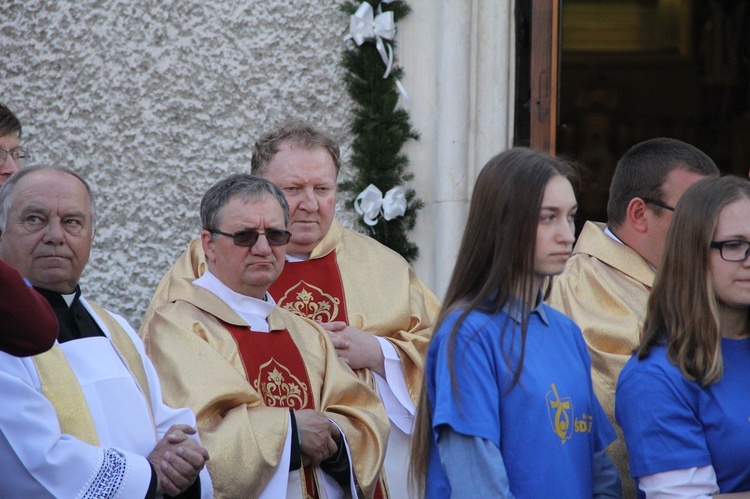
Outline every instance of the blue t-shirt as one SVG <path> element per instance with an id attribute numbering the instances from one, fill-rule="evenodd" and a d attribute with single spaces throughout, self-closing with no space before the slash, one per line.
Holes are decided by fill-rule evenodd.
<path id="1" fill-rule="evenodd" d="M 582 498 L 592 496 L 593 455 L 617 438 L 614 431 L 594 394 L 590 374 L 590 359 L 579 328 L 568 317 L 542 304 L 530 317 L 523 368 L 519 383 L 508 393 L 513 373 L 505 358 L 510 359 L 513 367 L 517 366 L 521 343 L 520 325 L 504 312 L 494 315 L 477 312 L 470 312 L 459 330 L 454 352 L 457 393 L 453 390 L 448 363 L 448 337 L 460 312 L 450 314 L 432 338 L 426 364 L 426 384 L 431 406 L 433 434 L 426 493 L 427 498 L 450 498 L 451 487 L 442 468 L 436 446 L 438 426 L 447 425 L 460 434 L 480 437 L 492 442 L 499 448 L 505 464 L 511 492 L 515 497 L 549 497 L 551 493 L 561 497 Z M 501 333 L 507 321 L 507 327 L 501 344 Z"/>
<path id="2" fill-rule="evenodd" d="M 688 380 L 667 358 L 665 346 L 654 347 L 648 357 L 642 360 L 632 357 L 621 371 L 616 392 L 616 418 L 623 430 L 629 453 L 631 474 L 636 477 L 674 470 L 713 465 L 721 493 L 750 491 L 750 397 L 748 390 L 750 382 L 750 339 L 722 339 L 721 343 L 724 371 L 722 380 L 702 388 L 699 383 Z"/>

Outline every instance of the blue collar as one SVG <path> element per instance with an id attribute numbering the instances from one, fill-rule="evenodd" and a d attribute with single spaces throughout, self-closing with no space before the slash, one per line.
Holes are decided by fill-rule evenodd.
<path id="1" fill-rule="evenodd" d="M 522 310 L 521 301 L 516 298 L 514 298 L 504 306 L 502 310 L 505 313 L 517 323 L 522 323 L 522 316 L 521 314 Z M 542 293 L 540 291 L 537 296 L 536 305 L 531 311 L 532 314 L 537 313 L 545 325 L 549 326 L 547 315 L 544 306 Z"/>

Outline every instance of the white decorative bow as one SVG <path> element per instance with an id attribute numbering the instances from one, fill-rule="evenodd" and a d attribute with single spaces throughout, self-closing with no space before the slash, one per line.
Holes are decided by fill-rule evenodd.
<path id="1" fill-rule="evenodd" d="M 372 7 L 367 1 L 363 1 L 359 8 L 350 18 L 350 31 L 344 38 L 345 42 L 351 39 L 360 47 L 366 40 L 375 40 L 377 49 L 386 67 L 384 79 L 388 77 L 391 71 L 393 63 L 393 51 L 391 45 L 384 42 L 383 39 L 392 40 L 395 36 L 396 32 L 393 11 L 383 12 L 379 5 L 378 10 L 378 15 L 375 17 Z M 382 0 L 386 3 L 390 3 L 395 0 L 386 1 Z"/>
<path id="2" fill-rule="evenodd" d="M 376 224 L 380 215 L 382 209 L 382 215 L 385 220 L 391 220 L 397 217 L 404 215 L 407 205 L 405 188 L 400 185 L 389 190 L 384 197 L 381 190 L 371 183 L 367 188 L 360 193 L 355 200 L 354 205 L 355 209 L 358 214 L 363 216 L 363 220 L 367 225 L 372 226 Z"/>

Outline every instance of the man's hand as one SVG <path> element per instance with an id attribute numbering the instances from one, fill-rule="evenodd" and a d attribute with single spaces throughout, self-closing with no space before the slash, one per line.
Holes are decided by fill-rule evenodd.
<path id="1" fill-rule="evenodd" d="M 180 494 L 193 484 L 209 458 L 208 451 L 195 440 L 188 438 L 188 435 L 195 434 L 197 430 L 187 425 L 179 424 L 171 427 L 147 457 L 157 473 L 157 495 L 167 494 L 172 496 Z"/>
<path id="2" fill-rule="evenodd" d="M 337 426 L 333 423 L 321 412 L 309 409 L 294 411 L 294 413 L 300 440 L 301 459 L 303 466 L 310 466 L 317 467 L 323 461 L 334 455 L 338 448 L 338 443 L 341 439 L 341 435 Z"/>
<path id="3" fill-rule="evenodd" d="M 374 336 L 340 321 L 325 323 L 318 322 L 328 333 L 339 357 L 343 361 L 352 369 L 368 368 L 385 378 L 384 357 L 379 342 Z"/>

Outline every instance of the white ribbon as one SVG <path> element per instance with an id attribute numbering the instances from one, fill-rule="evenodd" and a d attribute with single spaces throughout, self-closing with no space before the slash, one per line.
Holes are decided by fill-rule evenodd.
<path id="1" fill-rule="evenodd" d="M 406 190 L 400 185 L 389 190 L 386 194 L 383 200 L 383 206 L 382 210 L 384 219 L 388 221 L 405 214 L 407 204 L 405 194 L 406 196 Z"/>
<path id="2" fill-rule="evenodd" d="M 371 183 L 367 188 L 360 193 L 355 200 L 354 205 L 356 212 L 363 217 L 364 222 L 370 226 L 374 226 L 377 222 L 381 212 L 385 220 L 391 220 L 397 217 L 404 215 L 407 205 L 406 196 L 406 190 L 401 186 L 394 187 L 388 191 L 384 197 L 381 190 Z"/>
<path id="3" fill-rule="evenodd" d="M 391 45 L 384 42 L 383 39 L 390 40 L 394 39 L 396 32 L 393 11 L 382 12 L 379 5 L 377 17 L 375 16 L 372 7 L 367 1 L 364 1 L 357 10 L 350 18 L 350 32 L 344 37 L 344 41 L 353 40 L 359 47 L 367 40 L 375 40 L 376 47 L 386 67 L 384 79 L 388 77 L 392 69 L 393 61 L 393 53 Z M 391 0 L 384 3 L 389 3 L 396 0 Z"/>
<path id="4" fill-rule="evenodd" d="M 397 89 L 401 95 L 404 102 L 406 108 L 410 107 L 410 98 L 406 90 L 400 80 L 396 79 L 395 83 L 397 88 Z M 398 103 L 397 101 L 396 107 L 398 107 Z"/>
<path id="5" fill-rule="evenodd" d="M 367 188 L 360 193 L 355 200 L 354 205 L 355 209 L 358 214 L 363 216 L 363 220 L 367 225 L 372 226 L 376 224 L 379 216 L 383 200 L 382 191 L 370 183 Z"/>

